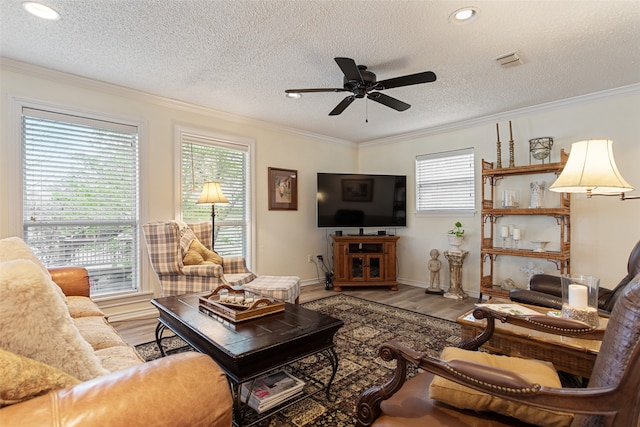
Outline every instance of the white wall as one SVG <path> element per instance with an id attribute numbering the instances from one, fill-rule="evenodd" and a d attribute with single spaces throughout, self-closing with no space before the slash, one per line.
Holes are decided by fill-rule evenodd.
<path id="1" fill-rule="evenodd" d="M 467 237 L 463 247 L 470 251 L 463 273 L 463 287 L 471 294 L 477 294 L 479 287 L 480 214 L 470 217 L 418 217 L 411 213 L 415 208 L 414 165 L 415 155 L 475 146 L 477 165 L 481 158 L 495 161 L 495 121 L 501 122 L 503 141 L 508 140 L 508 120 L 513 120 L 516 165 L 528 164 L 528 139 L 543 136 L 554 136 L 553 156 L 556 161 L 560 147 L 568 151 L 571 142 L 589 138 L 608 138 L 614 140 L 614 149 L 621 172 L 630 183 L 640 189 L 640 116 L 640 94 L 638 90 L 604 98 L 588 97 L 578 103 L 569 102 L 551 107 L 531 109 L 426 132 L 422 135 L 390 139 L 391 143 L 367 143 L 358 148 L 350 143 L 312 135 L 153 96 L 3 59 L 0 77 L 0 238 L 20 234 L 20 230 L 9 223 L 9 215 L 20 202 L 10 197 L 12 164 L 18 160 L 9 157 L 9 133 L 8 100 L 10 96 L 27 98 L 64 107 L 111 115 L 136 118 L 146 122 L 146 151 L 141 154 L 146 165 L 148 188 L 143 221 L 174 218 L 174 126 L 178 125 L 253 139 L 256 145 L 255 173 L 256 179 L 255 211 L 257 256 L 253 268 L 259 274 L 300 276 L 305 283 L 313 282 L 318 273 L 314 265 L 307 262 L 307 254 L 323 253 L 330 260 L 329 230 L 318 230 L 315 225 L 315 172 L 349 172 L 407 174 L 408 178 L 408 228 L 395 230 L 400 236 L 398 254 L 401 282 L 426 287 L 428 253 L 431 248 L 447 249 L 446 232 L 457 219 L 464 223 Z M 620 201 L 614 198 L 595 198 L 587 200 L 582 196 L 573 196 L 572 201 L 572 271 L 602 276 L 603 284 L 613 286 L 624 275 L 629 250 L 640 237 L 640 200 Z M 267 206 L 267 167 L 277 167 L 298 170 L 299 199 L 297 211 L 268 211 Z M 123 316 L 138 309 L 134 304 L 127 307 L 112 303 L 109 313 L 118 313 Z M 518 260 L 512 260 L 510 274 L 521 283 Z M 157 278 L 147 269 L 143 278 L 157 291 Z M 523 225 L 525 239 L 531 240 L 531 229 Z M 540 261 L 546 272 L 553 272 L 553 265 Z M 478 204 L 480 199 L 480 172 L 477 168 Z M 503 163 L 509 152 L 503 142 Z M 448 274 L 445 267 L 442 280 L 447 284 Z"/>
<path id="2" fill-rule="evenodd" d="M 12 167 L 19 159 L 10 157 L 9 145 L 20 143 L 9 139 L 10 121 L 8 103 L 11 96 L 68 108 L 113 116 L 134 118 L 146 122 L 146 151 L 140 154 L 147 172 L 147 196 L 143 201 L 143 222 L 154 220 L 168 220 L 175 218 L 174 195 L 178 193 L 174 187 L 174 127 L 178 125 L 255 140 L 255 211 L 257 256 L 252 267 L 254 272 L 264 275 L 297 275 L 305 282 L 314 282 L 320 274 L 313 264 L 307 262 L 307 254 L 327 253 L 326 232 L 315 227 L 315 181 L 317 171 L 338 171 L 351 172 L 357 170 L 357 146 L 348 142 L 317 137 L 290 129 L 277 128 L 273 125 L 181 103 L 48 70 L 3 60 L 0 77 L 0 238 L 21 234 L 20 224 L 10 224 L 10 215 L 20 203 L 18 197 L 12 197 L 10 188 L 16 184 L 10 182 Z M 267 187 L 268 166 L 298 170 L 298 211 L 269 211 Z M 159 284 L 151 269 L 143 271 L 143 280 L 150 280 L 151 289 L 157 293 Z M 122 307 L 116 304 L 108 309 L 110 314 L 137 310 L 137 306 Z M 148 258 L 144 244 L 142 256 Z M 114 303 L 103 302 L 103 307 Z"/>
<path id="3" fill-rule="evenodd" d="M 424 286 L 428 279 L 427 263 L 430 249 L 447 250 L 446 233 L 457 219 L 464 224 L 466 231 L 463 249 L 470 251 L 463 268 L 463 288 L 471 294 L 478 295 L 480 279 L 480 220 L 481 182 L 480 159 L 496 162 L 496 122 L 500 123 L 503 167 L 508 165 L 508 121 L 512 121 L 514 136 L 514 158 L 516 166 L 529 164 L 527 140 L 538 137 L 553 137 L 552 161 L 558 161 L 560 148 L 569 153 L 571 143 L 586 139 L 610 139 L 614 141 L 614 152 L 620 172 L 631 185 L 640 190 L 640 95 L 637 87 L 613 93 L 566 101 L 562 103 L 502 114 L 452 128 L 432 131 L 428 134 L 405 137 L 401 140 L 366 143 L 359 149 L 360 171 L 408 174 L 408 227 L 399 231 L 398 255 L 400 268 L 400 277 L 403 282 Z M 626 273 L 626 266 L 630 250 L 640 238 L 640 200 L 621 201 L 614 197 L 595 197 L 589 200 L 583 195 L 573 195 L 571 225 L 571 269 L 573 273 L 595 275 L 601 277 L 601 286 L 613 288 Z M 474 146 L 476 159 L 476 205 L 478 210 L 473 217 L 443 216 L 415 216 L 415 156 L 423 154 L 459 149 Z M 523 229 L 525 246 L 531 240 L 552 240 L 558 229 L 554 222 L 524 217 L 511 217 L 509 222 Z M 526 286 L 526 276 L 519 270 L 529 259 L 502 256 L 496 263 L 500 273 L 499 281 L 510 276 L 519 286 Z M 535 260 L 536 264 L 549 274 L 557 274 L 555 265 L 544 260 Z M 528 203 L 528 181 L 519 183 L 524 201 Z M 552 183 L 555 177 L 551 175 L 535 177 Z M 445 267 L 442 272 L 444 281 L 448 284 L 448 272 Z M 555 195 L 551 193 L 547 195 L 549 204 Z M 627 195 L 640 195 L 640 191 L 635 191 Z M 552 242 L 548 247 L 553 250 L 556 243 Z"/>

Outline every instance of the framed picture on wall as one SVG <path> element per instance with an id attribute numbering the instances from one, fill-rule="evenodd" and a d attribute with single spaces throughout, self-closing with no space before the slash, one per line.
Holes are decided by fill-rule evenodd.
<path id="1" fill-rule="evenodd" d="M 284 169 L 268 167 L 268 210 L 297 210 L 298 201 L 297 188 L 297 170 Z"/>

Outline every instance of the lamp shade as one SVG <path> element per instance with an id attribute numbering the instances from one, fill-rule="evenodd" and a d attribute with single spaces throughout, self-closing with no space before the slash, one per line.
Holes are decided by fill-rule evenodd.
<path id="1" fill-rule="evenodd" d="M 221 187 L 219 182 L 205 182 L 201 195 L 195 204 L 204 204 L 209 203 L 213 204 L 218 203 L 229 203 L 229 202 L 222 192 Z"/>
<path id="2" fill-rule="evenodd" d="M 613 154 L 611 140 L 588 140 L 573 143 L 566 165 L 557 180 L 551 185 L 549 189 L 556 192 L 602 194 L 613 194 L 622 193 L 634 190 L 623 178 L 617 168 Z"/>

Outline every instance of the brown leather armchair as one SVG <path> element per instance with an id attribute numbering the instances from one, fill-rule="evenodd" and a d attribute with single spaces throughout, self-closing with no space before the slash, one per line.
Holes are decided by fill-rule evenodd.
<path id="1" fill-rule="evenodd" d="M 397 366 L 391 379 L 381 386 L 369 389 L 361 394 L 356 406 L 357 426 L 431 426 L 493 426 L 520 426 L 527 425 L 516 419 L 490 413 L 461 410 L 433 400 L 429 396 L 429 385 L 435 375 L 491 395 L 540 408 L 573 413 L 572 427 L 587 426 L 637 427 L 640 423 L 640 273 L 629 282 L 615 304 L 606 331 L 595 330 L 577 322 L 545 316 L 515 317 L 500 314 L 481 308 L 474 310 L 475 317 L 487 318 L 487 328 L 481 335 L 460 345 L 470 350 L 486 342 L 493 333 L 496 319 L 545 332 L 592 339 L 602 338 L 601 350 L 597 358 L 587 388 L 553 388 L 531 383 L 516 373 L 462 360 L 443 361 L 415 351 L 399 343 L 389 342 L 381 346 L 378 353 L 384 361 L 397 360 Z M 408 365 L 416 366 L 427 372 L 418 374 L 410 380 L 406 379 Z"/>
<path id="2" fill-rule="evenodd" d="M 562 297 L 561 278 L 557 276 L 542 274 L 532 275 L 530 282 L 530 289 L 514 289 L 510 291 L 509 297 L 512 301 L 520 303 L 560 309 L 562 306 Z M 599 288 L 598 306 L 601 315 L 608 316 L 611 312 L 617 300 L 628 284 L 640 271 L 640 242 L 639 240 L 631 251 L 627 266 L 627 274 L 618 284 L 614 289 L 609 289 L 602 287 Z"/>

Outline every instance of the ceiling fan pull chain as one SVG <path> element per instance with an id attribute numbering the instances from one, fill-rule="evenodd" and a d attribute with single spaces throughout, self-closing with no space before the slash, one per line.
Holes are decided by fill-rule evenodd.
<path id="1" fill-rule="evenodd" d="M 368 98 L 365 98 L 365 123 L 368 123 Z"/>

